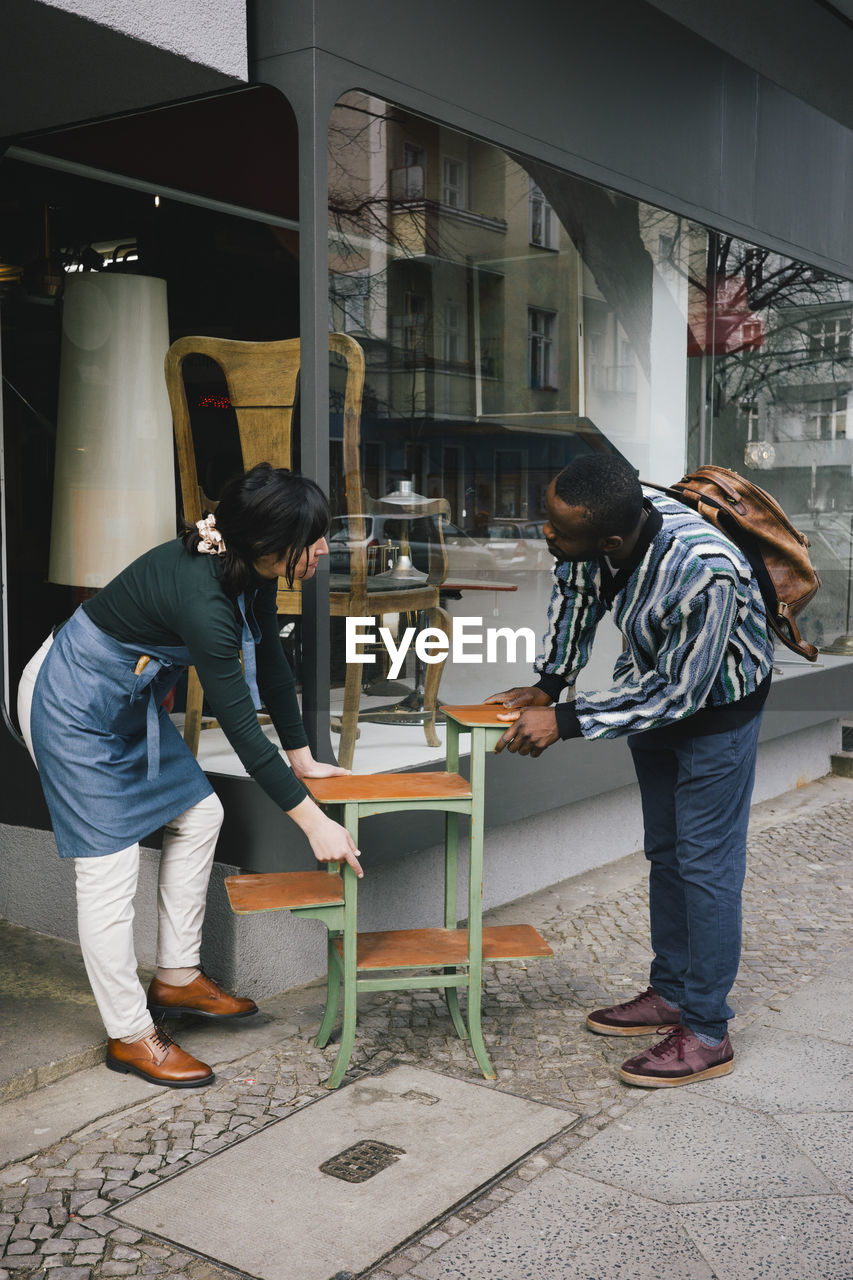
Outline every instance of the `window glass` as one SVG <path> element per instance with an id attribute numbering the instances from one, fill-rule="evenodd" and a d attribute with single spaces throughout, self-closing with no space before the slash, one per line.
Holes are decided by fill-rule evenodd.
<path id="1" fill-rule="evenodd" d="M 717 233 L 707 233 L 705 253 L 693 257 L 687 270 L 689 295 L 689 462 L 708 461 L 735 469 L 771 493 L 811 543 L 810 554 L 824 585 L 798 619 L 804 636 L 819 646 L 833 648 L 835 641 L 851 632 L 850 589 L 853 554 L 853 421 L 848 409 L 853 371 L 851 356 L 853 293 L 850 282 L 774 252 Z"/>
<path id="2" fill-rule="evenodd" d="M 216 174 L 219 209 L 126 184 L 114 170 L 131 168 L 121 122 L 111 121 L 50 136 L 44 145 L 81 166 L 96 159 L 111 181 L 13 157 L 3 160 L 4 220 L 3 261 L 21 267 L 17 276 L 1 273 L 2 355 L 8 689 L 13 714 L 19 672 L 53 626 L 70 616 L 79 603 L 139 554 L 178 532 L 181 513 L 179 474 L 173 459 L 172 426 L 162 361 L 170 341 L 189 334 L 257 340 L 299 337 L 298 239 L 277 181 L 251 194 L 279 212 L 243 217 L 222 208 L 248 193 Z M 191 356 L 184 365 L 199 484 L 214 502 L 224 481 L 243 466 L 235 414 L 220 366 L 203 356 Z M 191 162 L 176 106 L 170 146 L 168 130 L 160 138 L 163 170 L 176 183 L 182 176 L 174 152 L 185 155 L 187 189 L 204 190 L 204 172 L 198 156 Z M 201 735 L 199 758 L 206 767 L 243 773 L 219 729 Z M 250 110 L 249 94 L 210 102 L 223 148 L 229 145 L 225 122 Z M 142 147 L 147 120 L 140 114 L 127 122 L 145 163 L 154 166 L 153 145 Z M 283 621 L 283 642 L 298 671 L 301 623 Z M 358 282 L 347 297 L 351 326 L 359 323 Z M 253 108 L 272 125 L 269 98 L 262 95 Z M 122 562 L 101 563 L 104 549 L 119 550 Z M 153 323 L 137 322 L 149 306 Z M 182 725 L 180 692 L 175 720 Z M 148 517 L 155 506 L 159 517 L 153 526 Z M 191 105 L 193 129 L 200 106 Z M 156 447 L 156 475 L 150 462 Z"/>
<path id="3" fill-rule="evenodd" d="M 552 477 L 579 452 L 618 450 L 648 479 L 677 480 L 685 463 L 691 266 L 707 251 L 704 228 L 419 117 L 364 93 L 350 93 L 337 104 L 330 130 L 329 295 L 332 328 L 355 338 L 364 352 L 366 376 L 359 421 L 344 426 L 342 385 L 333 385 L 331 467 L 334 514 L 332 741 L 339 744 L 353 703 L 353 659 L 359 657 L 358 729 L 354 766 L 361 772 L 440 758 L 444 747 L 429 744 L 423 702 L 429 663 L 416 656 L 412 638 L 404 661 L 395 660 L 407 637 L 436 624 L 429 598 L 453 620 L 453 633 L 472 638 L 443 664 L 438 697 L 445 702 L 470 702 L 531 678 L 532 659 L 544 629 L 553 567 L 543 534 L 545 488 Z M 583 682 L 589 687 L 607 679 L 620 643 L 616 630 L 604 624 Z M 347 610 L 376 621 L 361 628 L 370 639 L 347 648 Z M 441 524 L 446 563 L 436 571 L 434 549 Z M 359 298 L 358 325 L 353 325 L 353 296 Z"/>

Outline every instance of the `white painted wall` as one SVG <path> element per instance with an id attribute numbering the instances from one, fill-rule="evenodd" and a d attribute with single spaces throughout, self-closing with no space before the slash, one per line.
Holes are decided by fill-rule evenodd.
<path id="1" fill-rule="evenodd" d="M 225 74 L 248 80 L 246 0 L 145 0 L 140 4 L 129 0 L 41 0 L 48 5 L 89 20 L 154 46 L 177 54 L 193 62 L 212 67 Z"/>

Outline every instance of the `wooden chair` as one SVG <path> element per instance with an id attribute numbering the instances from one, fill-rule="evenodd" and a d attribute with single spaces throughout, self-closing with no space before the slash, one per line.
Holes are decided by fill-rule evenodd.
<path id="1" fill-rule="evenodd" d="M 200 487 L 182 364 L 189 356 L 205 356 L 219 365 L 225 377 L 229 399 L 237 421 L 243 465 L 247 469 L 265 460 L 278 467 L 292 467 L 292 420 L 301 360 L 299 339 L 259 342 L 190 336 L 175 341 L 166 355 L 165 370 L 174 423 L 184 516 L 191 524 L 216 507 Z M 439 587 L 446 574 L 446 558 L 441 531 L 441 514 L 450 514 L 447 502 L 438 499 L 420 512 L 438 516 L 438 552 L 432 556 L 426 585 L 393 585 L 386 579 L 372 587 L 367 567 L 360 457 L 360 418 L 364 379 L 364 356 L 359 344 L 346 334 L 329 334 L 329 352 L 343 360 L 346 370 L 343 419 L 343 453 L 346 500 L 353 540 L 349 575 L 333 574 L 330 598 L 331 616 L 374 616 L 385 613 L 428 609 L 431 624 L 449 630 L 449 618 L 439 606 Z M 339 761 L 343 767 L 351 768 L 357 734 L 362 666 L 349 663 L 346 676 Z M 184 739 L 196 755 L 202 723 L 203 692 L 194 669 L 190 669 Z M 434 720 L 442 663 L 429 666 L 424 704 L 430 716 L 424 727 L 428 745 L 438 746 Z M 281 582 L 276 599 L 281 614 L 300 615 L 302 608 L 300 585 L 288 590 Z M 406 514 L 398 505 L 392 514 Z"/>

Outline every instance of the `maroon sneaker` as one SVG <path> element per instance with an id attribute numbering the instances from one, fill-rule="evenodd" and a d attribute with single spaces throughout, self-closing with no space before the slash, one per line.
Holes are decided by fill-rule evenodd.
<path id="1" fill-rule="evenodd" d="M 662 1027 L 673 1027 L 681 1023 L 680 1011 L 671 1009 L 651 985 L 644 992 L 629 1001 L 590 1013 L 586 1019 L 587 1026 L 594 1032 L 607 1035 L 624 1036 L 642 1035 L 656 1032 Z"/>
<path id="2" fill-rule="evenodd" d="M 662 1041 L 625 1062 L 620 1070 L 620 1078 L 627 1083 L 649 1087 L 671 1087 L 727 1075 L 733 1070 L 733 1050 L 727 1033 L 718 1046 L 707 1046 L 693 1033 L 683 1026 L 677 1026 Z"/>

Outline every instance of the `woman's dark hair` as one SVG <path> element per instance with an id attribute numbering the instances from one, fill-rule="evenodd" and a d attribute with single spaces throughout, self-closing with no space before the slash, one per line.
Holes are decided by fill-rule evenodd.
<path id="1" fill-rule="evenodd" d="M 268 463 L 261 463 L 228 481 L 222 491 L 215 513 L 216 527 L 225 542 L 226 552 L 222 560 L 222 583 L 228 597 L 235 598 L 251 583 L 253 564 L 260 558 L 271 554 L 286 561 L 286 582 L 292 588 L 297 565 L 305 550 L 327 534 L 330 522 L 328 501 L 316 482 L 283 468 L 274 468 Z M 189 526 L 182 535 L 186 550 L 195 553 L 201 539 L 197 527 Z"/>
<path id="2" fill-rule="evenodd" d="M 636 471 L 621 454 L 595 454 L 577 456 L 554 480 L 555 495 L 568 506 L 581 508 L 592 530 L 602 536 L 616 535 L 622 537 L 629 535 L 637 525 L 643 510 L 643 493 Z"/>

